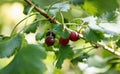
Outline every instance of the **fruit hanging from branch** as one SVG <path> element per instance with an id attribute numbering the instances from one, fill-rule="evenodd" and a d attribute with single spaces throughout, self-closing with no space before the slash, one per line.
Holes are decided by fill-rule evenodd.
<path id="1" fill-rule="evenodd" d="M 50 46 L 54 45 L 55 41 L 54 37 L 52 36 L 47 36 L 45 40 L 45 43 L 49 46 Z"/>
<path id="2" fill-rule="evenodd" d="M 68 44 L 69 42 L 69 38 L 62 38 L 62 36 L 59 40 L 59 43 L 64 46 Z"/>
<path id="3" fill-rule="evenodd" d="M 69 39 L 72 41 L 77 41 L 79 38 L 79 34 L 77 32 L 73 31 L 72 32 L 71 30 Z"/>

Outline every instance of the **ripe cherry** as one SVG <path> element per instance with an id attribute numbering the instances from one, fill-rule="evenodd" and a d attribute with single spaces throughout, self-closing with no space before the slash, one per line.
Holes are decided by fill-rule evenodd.
<path id="1" fill-rule="evenodd" d="M 54 36 L 47 36 L 45 40 L 45 43 L 49 46 L 50 46 L 54 45 L 55 41 L 56 40 L 52 37 Z"/>
<path id="2" fill-rule="evenodd" d="M 69 39 L 67 38 L 60 38 L 59 41 L 60 44 L 63 45 L 63 46 L 68 44 L 69 43 Z"/>
<path id="3" fill-rule="evenodd" d="M 79 38 L 79 34 L 77 32 L 73 31 L 70 33 L 69 39 L 72 41 L 77 41 Z"/>
<path id="4" fill-rule="evenodd" d="M 50 35 L 54 37 L 55 39 L 55 34 L 51 31 L 49 30 L 46 34 L 46 36 L 50 36 Z"/>

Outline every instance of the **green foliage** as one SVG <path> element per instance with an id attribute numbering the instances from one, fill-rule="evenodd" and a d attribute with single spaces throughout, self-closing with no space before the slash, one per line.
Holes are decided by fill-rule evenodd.
<path id="1" fill-rule="evenodd" d="M 16 49 L 20 49 L 22 41 L 22 35 L 18 34 L 16 35 L 14 35 L 14 36 L 7 39 L 4 39 L 0 41 L 0 58 L 8 57 L 14 54 L 14 53 Z"/>
<path id="2" fill-rule="evenodd" d="M 120 41 L 119 39 L 116 43 L 117 46 L 120 47 Z"/>
<path id="3" fill-rule="evenodd" d="M 118 6 L 117 0 L 85 0 L 85 4 L 83 5 L 84 9 L 86 9 L 90 14 L 99 16 L 104 13 L 113 11 L 114 9 L 115 11 L 117 7 L 118 9 L 119 4 Z"/>
<path id="4" fill-rule="evenodd" d="M 46 57 L 46 55 L 44 47 L 40 46 L 41 45 L 37 45 L 29 44 L 31 45 L 27 45 L 27 46 L 22 48 L 14 58 L 11 63 L 1 70 L 0 69 L 0 74 L 43 74 L 46 69 L 45 65 L 42 60 L 43 59 L 47 58 Z"/>
<path id="5" fill-rule="evenodd" d="M 85 0 L 71 0 L 69 1 L 76 5 L 84 4 Z"/>
<path id="6" fill-rule="evenodd" d="M 37 29 L 37 28 L 39 25 L 39 21 L 38 20 L 34 20 L 34 22 L 27 27 L 24 31 L 24 33 L 28 33 L 27 34 L 31 32 L 31 33 L 35 33 Z"/>
<path id="7" fill-rule="evenodd" d="M 120 35 L 119 28 L 112 28 L 110 27 L 118 23 L 117 27 L 119 27 L 119 19 L 120 15 L 119 6 L 120 1 L 118 0 L 23 0 L 26 2 L 23 2 L 24 9 L 23 13 L 28 16 L 22 20 L 14 27 L 12 32 L 9 37 L 3 36 L 5 35 L 0 35 L 0 61 L 4 59 L 6 57 L 14 56 L 13 60 L 7 65 L 0 70 L 0 74 L 43 74 L 46 70 L 48 67 L 48 72 L 53 68 L 52 72 L 50 73 L 52 74 L 56 74 L 57 72 L 55 73 L 56 68 L 61 69 L 64 67 L 63 64 L 66 59 L 69 59 L 72 63 L 68 62 L 70 68 L 66 68 L 72 73 L 70 74 L 74 74 L 70 71 L 77 68 L 72 66 L 78 66 L 80 61 L 80 65 L 82 63 L 89 65 L 85 68 L 89 68 L 91 67 L 99 69 L 105 68 L 106 70 L 103 74 L 108 72 L 108 74 L 111 73 L 115 73 L 117 74 L 120 70 L 120 62 L 119 58 L 114 57 L 115 54 L 120 56 Z M 53 32 L 47 36 L 49 36 L 56 41 L 55 42 L 53 46 L 49 46 L 45 44 L 46 34 L 49 31 Z M 79 40 L 75 41 L 70 40 L 70 35 L 71 31 L 76 31 L 79 35 Z M 30 34 L 28 33 L 32 33 L 35 35 L 35 39 L 36 39 L 34 44 L 30 44 L 26 34 Z M 69 40 L 69 44 L 64 46 L 60 44 L 60 40 L 61 36 L 62 38 L 66 38 Z M 36 17 L 32 22 L 31 24 L 23 24 L 24 20 L 29 19 L 33 15 L 37 16 Z M 52 67 L 50 64 L 50 70 L 48 64 L 51 60 L 54 64 L 55 62 L 55 70 L 53 65 Z M 111 28 L 111 30 L 109 30 L 105 28 L 100 24 L 104 24 Z M 79 70 L 84 74 L 84 72 L 88 69 L 83 69 L 79 66 Z M 22 24 L 22 30 L 18 31 L 16 27 L 21 25 Z M 33 2 L 33 6 L 28 4 L 27 1 L 31 1 L 32 4 Z M 0 21 L 0 25 L 4 26 L 4 24 L 1 19 Z M 6 6 L 0 6 L 0 10 L 5 8 L 4 7 Z M 4 14 L 0 14 L 0 20 L 3 15 Z M 1 27 L 1 29 L 0 33 L 4 32 Z M 81 72 L 77 73 L 76 69 L 74 72 L 78 74 L 81 73 Z M 34 5 L 40 9 L 38 9 L 33 7 Z M 49 56 L 52 52 L 53 57 Z M 75 36 L 73 33 L 72 37 L 75 38 Z M 51 21 L 55 21 L 55 23 L 51 23 Z M 112 56 L 113 60 L 109 60 Z M 52 33 L 56 34 L 53 37 Z M 17 21 L 12 21 L 12 23 L 16 22 Z M 24 27 L 23 26 L 23 25 L 28 25 Z M 0 1 L 0 2 L 0 3 L 4 1 Z M 14 33 L 16 30 L 16 34 Z M 49 59 L 49 57 L 51 58 L 53 59 Z M 0 63 L 0 67 L 1 69 L 1 65 Z M 112 70 L 110 71 L 106 71 L 108 70 Z M 62 72 L 58 72 L 60 73 L 62 74 Z M 5 17 L 2 18 L 6 18 L 6 15 Z M 110 24 L 110 26 L 107 25 Z M 67 72 L 64 73 L 67 74 Z M 14 0 L 9 0 L 12 1 Z M 5 22 L 6 24 L 6 19 Z M 47 53 L 48 55 L 45 54 Z M 95 74 L 97 73 L 92 73 Z"/>
<path id="8" fill-rule="evenodd" d="M 89 57 L 90 56 L 86 53 L 84 53 L 79 56 L 71 60 L 71 61 L 73 64 L 77 64 L 79 62 L 83 62 L 84 59 L 88 59 Z"/>
<path id="9" fill-rule="evenodd" d="M 24 9 L 23 13 L 27 15 L 31 7 L 30 5 L 25 3 L 24 5 Z"/>
<path id="10" fill-rule="evenodd" d="M 68 3 L 62 2 L 61 3 L 57 3 L 51 6 L 51 8 L 49 12 L 51 13 L 49 14 L 56 15 L 56 13 L 60 11 L 64 12 L 68 12 L 66 11 L 70 10 L 70 5 Z"/>
<path id="11" fill-rule="evenodd" d="M 69 36 L 69 31 L 68 30 L 63 28 L 63 25 L 59 24 L 58 23 L 55 27 L 54 29 L 53 27 L 53 32 L 59 35 L 63 38 L 68 38 Z"/>
<path id="12" fill-rule="evenodd" d="M 99 18 L 103 18 L 100 20 L 104 21 L 108 21 L 111 22 L 112 21 L 116 22 L 118 15 L 116 12 L 117 11 L 112 11 L 110 12 L 105 13 Z"/>
<path id="13" fill-rule="evenodd" d="M 56 52 L 57 61 L 56 66 L 58 68 L 62 68 L 62 63 L 63 63 L 65 59 L 69 59 L 73 58 L 74 54 L 73 50 L 71 49 L 73 48 L 68 45 L 64 46 L 60 46 L 59 48 L 59 51 Z"/>
<path id="14" fill-rule="evenodd" d="M 48 6 L 53 3 L 61 0 L 30 0 L 37 5 L 43 7 L 41 8 Z"/>
<path id="15" fill-rule="evenodd" d="M 92 42 L 96 42 L 101 41 L 104 37 L 104 33 L 98 30 L 94 30 L 89 28 L 87 28 L 84 33 L 84 35 L 83 33 L 85 40 L 86 38 L 86 41 Z"/>
<path id="16" fill-rule="evenodd" d="M 36 40 L 40 40 L 44 37 L 44 33 L 40 32 L 36 34 Z"/>

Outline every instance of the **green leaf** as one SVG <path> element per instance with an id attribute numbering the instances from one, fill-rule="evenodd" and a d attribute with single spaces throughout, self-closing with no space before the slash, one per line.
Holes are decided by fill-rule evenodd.
<path id="1" fill-rule="evenodd" d="M 100 19 L 101 20 L 104 22 L 108 21 L 109 22 L 113 21 L 114 22 L 118 21 L 117 20 L 117 18 L 118 14 L 114 11 L 112 12 L 108 12 L 102 15 Z"/>
<path id="2" fill-rule="evenodd" d="M 99 30 L 95 30 L 88 28 L 87 28 L 84 33 L 84 35 L 83 33 L 85 40 L 86 38 L 86 41 L 92 42 L 96 42 L 101 41 L 104 37 L 104 33 Z"/>
<path id="3" fill-rule="evenodd" d="M 67 12 L 70 8 L 70 5 L 69 4 L 65 2 L 60 2 L 62 3 L 57 3 L 52 6 L 50 10 L 50 12 L 53 16 L 54 15 L 58 12 L 59 12 L 59 10 L 63 12 Z"/>
<path id="4" fill-rule="evenodd" d="M 120 47 L 120 41 L 119 39 L 116 43 L 117 46 Z"/>
<path id="5" fill-rule="evenodd" d="M 85 59 L 89 58 L 89 55 L 87 53 L 83 53 L 83 54 L 71 60 L 71 61 L 73 64 L 77 64 L 79 62 L 83 62 L 83 59 Z"/>
<path id="6" fill-rule="evenodd" d="M 46 57 L 45 49 L 41 46 L 39 45 L 35 45 L 32 44 L 28 45 L 26 47 L 22 48 L 20 52 L 18 52 L 18 53 L 14 58 L 11 63 L 2 69 L 0 70 L 0 74 L 43 74 L 43 73 L 46 69 L 45 65 L 42 60 L 43 59 L 47 58 Z"/>
<path id="7" fill-rule="evenodd" d="M 31 32 L 34 33 L 36 32 L 37 28 L 39 25 L 39 21 L 38 20 L 34 20 L 34 22 L 27 27 L 24 31 L 24 33 L 28 33 L 27 34 Z"/>
<path id="8" fill-rule="evenodd" d="M 20 49 L 22 41 L 22 36 L 19 34 L 16 35 L 10 38 L 4 39 L 0 41 L 0 58 L 8 57 L 12 55 L 14 53 L 15 49 Z"/>
<path id="9" fill-rule="evenodd" d="M 117 7 L 118 9 L 118 4 L 117 0 L 85 0 L 85 2 L 83 8 L 89 12 L 90 14 L 99 16 L 100 15 L 104 13 L 109 12 L 116 10 Z"/>
<path id="10" fill-rule="evenodd" d="M 46 51 L 54 51 L 54 48 L 45 44 L 43 46 L 45 47 Z"/>
<path id="11" fill-rule="evenodd" d="M 68 38 L 70 34 L 68 30 L 67 29 L 63 29 L 63 26 L 60 24 L 58 24 L 54 29 L 53 27 L 53 31 L 55 34 L 59 34 L 62 38 Z"/>
<path id="12" fill-rule="evenodd" d="M 71 0 L 69 1 L 76 5 L 84 4 L 85 0 Z"/>
<path id="13" fill-rule="evenodd" d="M 58 68 L 62 68 L 63 61 L 66 59 L 71 59 L 73 57 L 74 53 L 72 49 L 73 48 L 68 45 L 64 46 L 60 46 L 59 50 L 60 51 L 56 52 L 57 60 L 56 67 Z"/>
<path id="14" fill-rule="evenodd" d="M 36 34 L 36 40 L 40 40 L 44 37 L 44 33 L 42 32 L 43 33 L 40 32 Z"/>
<path id="15" fill-rule="evenodd" d="M 29 4 L 25 3 L 24 5 L 24 9 L 23 13 L 27 15 L 31 7 Z"/>
<path id="16" fill-rule="evenodd" d="M 51 4 L 55 2 L 56 2 L 61 0 L 31 0 L 33 3 L 43 8 L 50 5 Z"/>

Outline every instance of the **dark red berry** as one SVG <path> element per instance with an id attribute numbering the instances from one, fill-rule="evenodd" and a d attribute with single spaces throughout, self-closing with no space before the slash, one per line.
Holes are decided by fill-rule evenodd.
<path id="1" fill-rule="evenodd" d="M 69 39 L 67 38 L 63 39 L 65 38 L 60 38 L 59 41 L 60 44 L 63 45 L 67 45 L 69 43 Z"/>
<path id="2" fill-rule="evenodd" d="M 47 36 L 46 40 L 45 38 L 45 42 L 48 46 L 52 46 L 55 42 L 55 39 L 51 36 Z"/>
<path id="3" fill-rule="evenodd" d="M 79 38 L 79 34 L 77 32 L 73 31 L 70 33 L 69 39 L 72 41 L 77 41 Z"/>
<path id="4" fill-rule="evenodd" d="M 46 37 L 49 36 L 53 36 L 55 39 L 55 34 L 51 31 L 50 30 L 46 33 Z"/>

